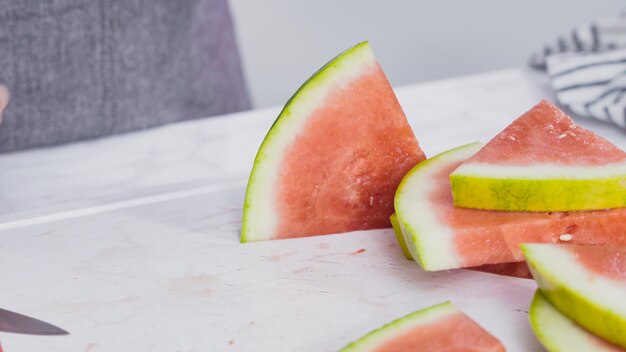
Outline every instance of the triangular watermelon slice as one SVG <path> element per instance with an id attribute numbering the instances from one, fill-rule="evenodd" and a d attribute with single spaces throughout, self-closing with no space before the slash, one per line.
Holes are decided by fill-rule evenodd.
<path id="1" fill-rule="evenodd" d="M 353 47 L 332 60 L 306 81 L 287 103 L 267 135 L 259 150 L 249 179 L 245 202 L 241 242 L 309 236 L 388 227 L 389 217 L 393 212 L 393 195 L 405 172 L 425 158 L 400 106 L 390 84 L 372 52 L 368 43 L 364 42 Z"/>
<path id="2" fill-rule="evenodd" d="M 595 352 L 626 352 L 626 350 L 609 343 L 592 334 L 569 319 L 557 310 L 545 297 L 540 291 L 537 291 L 531 305 L 529 314 L 532 327 L 535 334 L 543 346 L 550 352 L 594 351 Z"/>
<path id="3" fill-rule="evenodd" d="M 522 249 L 530 269 L 540 289 L 549 302 L 564 315 L 596 335 L 626 349 L 626 247 L 618 246 L 592 246 L 541 244 L 522 244 Z"/>
<path id="4" fill-rule="evenodd" d="M 410 254 L 427 271 L 442 270 L 491 264 L 524 261 L 519 247 L 519 243 L 530 242 L 598 244 L 617 244 L 626 245 L 626 209 L 618 209 L 567 213 L 505 212 L 458 208 L 453 204 L 449 175 L 462 163 L 471 157 L 483 146 L 479 143 L 473 143 L 443 153 L 420 163 L 405 176 L 398 188 L 395 199 L 396 214 Z"/>
<path id="5" fill-rule="evenodd" d="M 566 211 L 616 208 L 626 206 L 626 153 L 608 141 L 576 124 L 558 108 L 546 101 L 542 101 L 511 124 L 450 175 L 455 205 L 459 207 L 511 211 Z"/>
<path id="6" fill-rule="evenodd" d="M 360 339 L 343 348 L 339 352 L 388 352 L 411 351 L 427 351 L 432 352 L 449 351 L 502 352 L 506 350 L 501 342 L 449 302 L 445 302 L 407 315 L 371 332 Z"/>

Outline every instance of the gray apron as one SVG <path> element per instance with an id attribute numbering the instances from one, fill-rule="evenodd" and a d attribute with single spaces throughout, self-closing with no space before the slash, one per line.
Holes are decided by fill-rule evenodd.
<path id="1" fill-rule="evenodd" d="M 232 21 L 226 0 L 26 0 L 22 1 L 0 0 L 0 82 L 9 88 L 11 98 L 0 127 L 0 152 L 5 152 L 72 142 L 147 128 L 171 122 L 198 118 L 248 109 L 250 104 L 246 90 L 234 35 Z"/>

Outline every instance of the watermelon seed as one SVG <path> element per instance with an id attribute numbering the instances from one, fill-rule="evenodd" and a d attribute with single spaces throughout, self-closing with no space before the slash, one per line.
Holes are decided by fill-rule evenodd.
<path id="1" fill-rule="evenodd" d="M 557 138 L 561 139 L 567 137 L 567 135 L 568 134 L 564 133 L 558 136 L 560 137 Z"/>
<path id="2" fill-rule="evenodd" d="M 563 241 L 564 242 L 565 242 L 569 241 L 573 239 L 573 235 L 569 234 L 562 234 L 559 238 L 559 240 Z"/>
<path id="3" fill-rule="evenodd" d="M 374 196 L 370 196 L 369 201 L 370 207 L 372 207 L 374 203 Z"/>

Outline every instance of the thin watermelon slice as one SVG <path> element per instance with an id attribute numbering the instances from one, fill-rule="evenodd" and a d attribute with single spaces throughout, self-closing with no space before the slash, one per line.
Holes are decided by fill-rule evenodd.
<path id="1" fill-rule="evenodd" d="M 469 269 L 499 275 L 522 278 L 531 279 L 532 276 L 525 262 L 514 262 L 512 263 L 490 264 L 480 265 L 482 266 L 467 268 Z M 404 255 L 407 260 L 414 260 L 408 248 L 398 221 L 397 215 L 393 213 L 390 218 L 395 235 Z"/>
<path id="2" fill-rule="evenodd" d="M 537 244 L 522 244 L 522 250 L 533 275 L 541 291 L 554 307 L 570 319 L 596 335 L 626 349 L 626 247 Z"/>
<path id="3" fill-rule="evenodd" d="M 532 329 L 539 340 L 548 352 L 596 351 L 599 352 L 626 352 L 626 350 L 609 343 L 592 334 L 575 323 L 559 312 L 545 297 L 539 290 L 535 294 L 529 313 Z"/>
<path id="4" fill-rule="evenodd" d="M 306 81 L 287 103 L 267 135 L 259 150 L 249 179 L 245 202 L 242 229 L 242 242 L 318 235 L 368 229 L 390 227 L 389 217 L 393 212 L 393 194 L 405 172 L 425 158 L 400 106 L 390 84 L 372 52 L 368 43 L 364 42 L 353 47 L 332 60 Z"/>
<path id="5" fill-rule="evenodd" d="M 441 351 L 465 351 L 484 352 L 506 351 L 501 342 L 449 302 L 445 302 L 407 315 L 371 332 L 360 339 L 343 348 L 340 352 L 379 352 L 424 351 L 436 352 Z"/>
<path id="6" fill-rule="evenodd" d="M 546 101 L 542 101 L 511 124 L 450 175 L 455 205 L 468 208 L 513 211 L 566 211 L 616 208 L 626 206 L 626 153 L 608 141 L 576 124 L 558 108 Z"/>
<path id="7" fill-rule="evenodd" d="M 449 176 L 451 172 L 480 149 L 482 144 L 474 143 L 448 151 L 422 162 L 411 170 L 405 177 L 397 189 L 395 200 L 396 214 L 409 251 L 414 259 L 427 271 L 441 270 L 501 263 L 518 262 L 524 259 L 518 245 L 523 242 L 602 244 L 626 244 L 626 209 L 620 209 L 566 213 L 506 212 L 458 208 L 453 205 Z"/>

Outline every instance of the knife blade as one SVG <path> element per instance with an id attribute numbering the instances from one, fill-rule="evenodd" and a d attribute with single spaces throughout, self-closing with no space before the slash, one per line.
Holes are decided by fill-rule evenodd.
<path id="1" fill-rule="evenodd" d="M 34 335 L 66 335 L 70 333 L 60 328 L 46 322 L 30 317 L 3 309 L 0 309 L 0 331 L 4 332 Z"/>

